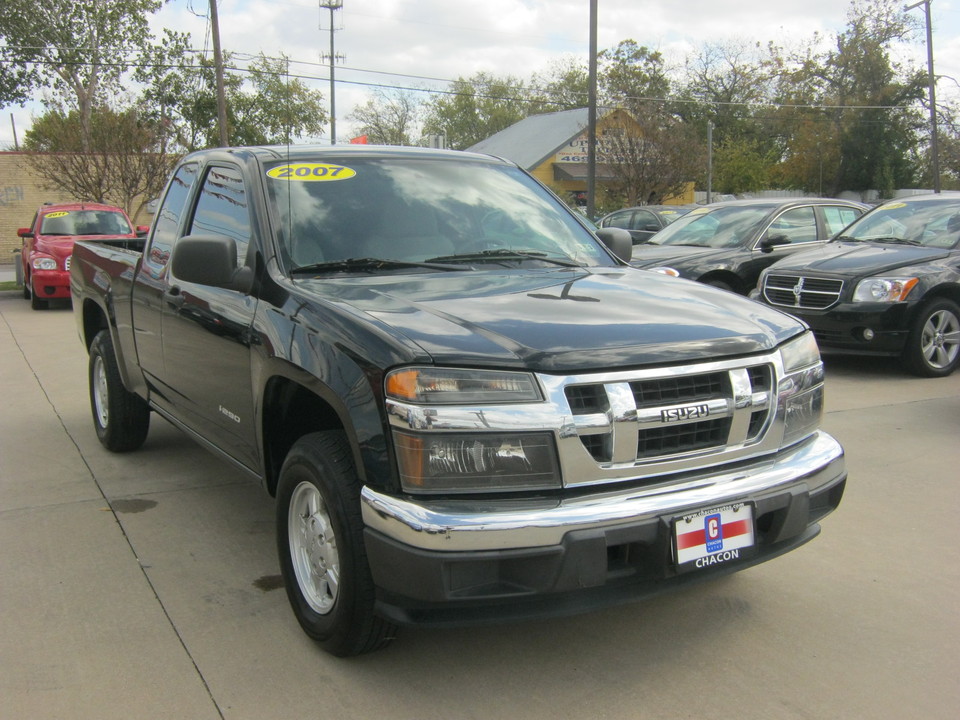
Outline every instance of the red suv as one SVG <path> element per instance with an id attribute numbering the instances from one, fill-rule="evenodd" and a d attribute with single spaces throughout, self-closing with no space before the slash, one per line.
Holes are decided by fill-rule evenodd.
<path id="1" fill-rule="evenodd" d="M 121 208 L 95 203 L 44 204 L 37 212 L 29 228 L 19 228 L 18 235 L 24 240 L 21 255 L 25 298 L 30 299 L 34 310 L 46 308 L 50 299 L 70 297 L 69 274 L 71 255 L 75 239 L 88 237 L 135 238 L 137 234 L 128 216 Z"/>

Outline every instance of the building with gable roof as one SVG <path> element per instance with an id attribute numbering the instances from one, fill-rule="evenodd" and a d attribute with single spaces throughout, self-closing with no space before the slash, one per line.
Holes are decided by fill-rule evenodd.
<path id="1" fill-rule="evenodd" d="M 587 185 L 588 125 L 588 108 L 568 110 L 530 116 L 470 147 L 466 150 L 502 157 L 515 162 L 572 204 L 585 205 Z M 598 117 L 597 126 L 598 137 L 602 136 L 605 126 L 621 127 L 632 125 L 641 133 L 639 124 L 623 109 L 614 109 Z M 610 167 L 598 162 L 595 169 L 595 180 L 598 191 L 602 188 L 612 188 L 616 178 Z M 683 196 L 661 200 L 668 204 L 684 204 L 694 202 L 692 182 Z"/>

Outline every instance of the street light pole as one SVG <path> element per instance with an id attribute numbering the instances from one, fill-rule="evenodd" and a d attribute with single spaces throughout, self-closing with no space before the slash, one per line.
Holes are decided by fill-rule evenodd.
<path id="1" fill-rule="evenodd" d="M 939 194 L 941 190 L 939 164 L 938 137 L 936 110 L 935 81 L 932 36 L 932 28 L 930 12 L 930 0 L 919 0 L 921 1 L 908 6 L 904 10 L 911 10 L 923 5 L 925 13 L 926 38 L 928 73 L 928 86 L 930 121 L 932 165 L 934 192 Z"/>

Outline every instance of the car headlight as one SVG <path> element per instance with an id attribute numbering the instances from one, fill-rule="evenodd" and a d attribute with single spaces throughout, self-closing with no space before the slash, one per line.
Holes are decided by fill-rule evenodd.
<path id="1" fill-rule="evenodd" d="M 464 412 L 480 418 L 494 406 L 515 405 L 519 403 L 542 403 L 543 399 L 537 381 L 532 374 L 522 372 L 420 367 L 398 369 L 387 374 L 385 386 L 390 412 L 404 418 L 420 418 L 393 429 L 393 439 L 401 485 L 408 493 L 474 493 L 558 489 L 562 485 L 553 433 L 534 429 L 507 430 L 500 428 L 465 429 L 446 425 L 444 415 Z"/>
<path id="2" fill-rule="evenodd" d="M 32 265 L 35 270 L 56 270 L 58 266 L 57 262 L 55 259 L 48 257 L 38 257 L 33 260 Z"/>
<path id="3" fill-rule="evenodd" d="M 386 396 L 402 401 L 423 404 L 496 404 L 540 401 L 542 398 L 534 377 L 528 373 L 424 367 L 420 368 L 404 368 L 390 372 L 386 378 Z"/>
<path id="4" fill-rule="evenodd" d="M 659 266 L 657 267 L 647 268 L 648 271 L 667 275 L 673 277 L 680 277 L 680 273 L 675 269 L 670 267 L 664 266 Z"/>
<path id="5" fill-rule="evenodd" d="M 824 373 L 818 347 L 812 333 L 808 332 L 782 347 L 780 351 L 785 374 L 778 384 L 778 413 L 784 424 L 783 445 L 790 445 L 815 432 L 819 427 L 822 417 L 824 397 Z"/>
<path id="6" fill-rule="evenodd" d="M 916 277 L 907 277 L 891 276 L 889 277 L 874 277 L 863 280 L 856 286 L 853 296 L 853 302 L 903 302 L 909 293 L 920 279 Z"/>
<path id="7" fill-rule="evenodd" d="M 551 433 L 413 433 L 395 429 L 393 434 L 402 486 L 406 492 L 415 493 L 433 492 L 462 493 L 558 489 L 561 485 L 554 441 Z"/>

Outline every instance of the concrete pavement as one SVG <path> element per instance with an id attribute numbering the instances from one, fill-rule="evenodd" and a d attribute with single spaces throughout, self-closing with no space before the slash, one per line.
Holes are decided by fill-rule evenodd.
<path id="1" fill-rule="evenodd" d="M 449 631 L 406 630 L 383 652 L 343 661 L 320 652 L 300 631 L 279 586 L 271 498 L 155 416 L 145 448 L 124 456 L 103 451 L 93 432 L 87 395 L 86 360 L 67 306 L 36 312 L 14 291 L 0 297 L 0 719 L 87 718 L 455 718 L 686 718 L 736 715 L 745 718 L 955 718 L 960 704 L 960 639 L 958 547 L 960 374 L 944 380 L 913 379 L 888 361 L 828 361 L 827 427 L 847 448 L 850 479 L 842 507 L 823 522 L 823 535 L 794 553 L 734 576 L 643 603 L 569 619 Z"/>

